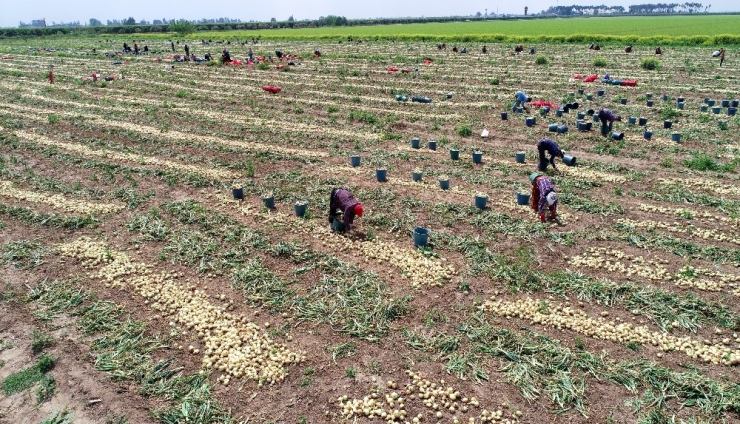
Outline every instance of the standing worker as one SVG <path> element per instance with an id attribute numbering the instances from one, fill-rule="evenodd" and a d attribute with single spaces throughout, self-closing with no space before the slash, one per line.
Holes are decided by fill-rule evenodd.
<path id="1" fill-rule="evenodd" d="M 538 171 L 544 172 L 547 169 L 548 163 L 553 165 L 553 169 L 557 170 L 554 159 L 557 157 L 563 158 L 565 152 L 561 150 L 557 144 L 553 141 L 547 138 L 545 138 L 537 142 L 537 147 L 539 155 Z M 546 157 L 545 152 L 548 152 L 550 155 L 549 161 Z"/>
<path id="2" fill-rule="evenodd" d="M 719 56 L 720 60 L 720 67 L 721 67 L 725 59 L 725 49 L 721 47 Z"/>
<path id="3" fill-rule="evenodd" d="M 363 217 L 363 206 L 354 198 L 349 190 L 345 188 L 336 188 L 332 190 L 330 197 L 329 214 L 328 219 L 331 224 L 338 214 L 336 209 L 339 209 L 343 215 L 343 221 L 345 225 L 345 230 L 350 232 L 355 216 L 359 217 Z"/>
<path id="4" fill-rule="evenodd" d="M 526 111 L 527 111 L 526 104 L 526 102 L 531 102 L 532 99 L 526 95 L 523 91 L 517 91 L 515 95 L 515 99 L 516 101 L 513 107 L 512 106 L 512 111 L 516 111 L 516 108 L 520 106 Z"/>
<path id="5" fill-rule="evenodd" d="M 545 205 L 548 206 L 550 214 L 550 219 L 555 219 L 557 216 L 557 205 L 558 197 L 553 184 L 549 177 L 541 175 L 537 173 L 532 173 L 530 176 L 530 181 L 532 184 L 531 207 L 539 216 L 541 222 L 545 222 L 547 218 L 545 210 Z"/>
<path id="6" fill-rule="evenodd" d="M 617 115 L 608 109 L 602 108 L 598 113 L 598 117 L 600 120 L 602 125 L 601 130 L 601 134 L 605 136 L 612 131 L 613 122 L 617 121 L 621 122 L 621 116 Z"/>
<path id="7" fill-rule="evenodd" d="M 175 46 L 173 41 L 171 41 L 171 48 L 172 52 L 175 52 Z"/>
<path id="8" fill-rule="evenodd" d="M 184 45 L 185 57 L 188 58 L 189 58 L 190 54 L 190 49 L 187 43 Z"/>

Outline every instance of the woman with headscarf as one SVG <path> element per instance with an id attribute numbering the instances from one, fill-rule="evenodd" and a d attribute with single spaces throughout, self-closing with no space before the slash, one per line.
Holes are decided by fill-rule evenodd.
<path id="1" fill-rule="evenodd" d="M 547 218 L 546 211 L 546 205 L 549 210 L 550 219 L 555 219 L 557 216 L 557 207 L 558 197 L 553 184 L 549 177 L 536 173 L 532 173 L 530 176 L 530 182 L 532 183 L 531 206 L 534 211 L 538 214 L 541 222 L 545 222 Z"/>

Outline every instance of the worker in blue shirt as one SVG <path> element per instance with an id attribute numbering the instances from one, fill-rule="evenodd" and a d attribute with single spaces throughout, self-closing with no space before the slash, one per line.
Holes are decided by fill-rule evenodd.
<path id="1" fill-rule="evenodd" d="M 511 110 L 515 112 L 517 108 L 521 106 L 525 111 L 527 110 L 526 106 L 526 102 L 530 102 L 532 101 L 531 97 L 529 97 L 522 91 L 517 91 L 515 98 L 516 101 Z"/>

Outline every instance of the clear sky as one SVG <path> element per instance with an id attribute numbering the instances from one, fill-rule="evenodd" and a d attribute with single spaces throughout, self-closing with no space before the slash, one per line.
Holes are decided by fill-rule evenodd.
<path id="1" fill-rule="evenodd" d="M 382 0 L 361 1 L 341 0 L 270 0 L 264 1 L 204 0 L 73 0 L 5 0 L 0 10 L 0 27 L 15 27 L 21 20 L 29 24 L 31 20 L 46 18 L 47 23 L 78 21 L 85 24 L 91 18 L 96 18 L 104 23 L 111 18 L 121 20 L 132 16 L 137 22 L 143 19 L 150 21 L 157 19 L 192 19 L 228 17 L 233 19 L 267 21 L 274 17 L 279 20 L 285 20 L 292 14 L 296 20 L 313 19 L 328 15 L 338 15 L 350 18 L 405 17 L 467 15 L 472 15 L 478 12 L 521 14 L 526 5 L 533 14 L 554 5 L 570 5 L 575 4 L 590 5 L 605 4 L 609 6 L 651 3 L 661 2 L 642 0 L 628 1 L 620 0 L 609 2 L 601 0 L 588 1 L 558 0 L 531 0 L 498 2 L 481 0 Z M 736 0 L 715 0 L 710 3 L 701 1 L 704 6 L 711 4 L 710 12 L 740 11 L 740 3 Z"/>

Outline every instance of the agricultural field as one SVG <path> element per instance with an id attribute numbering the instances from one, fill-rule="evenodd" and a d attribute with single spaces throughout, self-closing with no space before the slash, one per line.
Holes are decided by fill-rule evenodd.
<path id="1" fill-rule="evenodd" d="M 261 35 L 268 36 L 272 39 L 295 39 L 300 37 L 322 39 L 351 36 L 358 37 L 393 37 L 419 39 L 424 38 L 489 40 L 493 37 L 509 37 L 536 38 L 566 36 L 578 37 L 599 36 L 626 37 L 630 38 L 647 37 L 685 38 L 699 36 L 715 36 L 723 34 L 735 35 L 740 24 L 740 15 L 705 15 L 701 16 L 636 16 L 501 20 L 494 19 L 486 21 L 357 26 L 347 27 L 295 28 L 272 29 L 268 31 L 231 31 L 226 33 L 242 39 Z M 203 36 L 223 38 L 224 33 L 216 31 L 205 31 Z"/>
<path id="2" fill-rule="evenodd" d="M 740 121 L 721 102 L 738 98 L 738 59 L 732 51 L 722 69 L 706 47 L 668 48 L 656 59 L 651 48 L 638 46 L 629 56 L 619 47 L 593 51 L 582 45 L 537 45 L 537 55 L 510 55 L 514 45 L 467 43 L 468 55 L 438 50 L 436 43 L 259 41 L 254 54 L 295 53 L 301 65 L 227 66 L 168 62 L 169 41 L 144 41 L 155 54 L 108 59 L 103 54 L 133 40 L 107 37 L 1 40 L 0 101 L 0 422 L 57 423 L 325 423 L 329 422 L 488 423 L 695 423 L 740 422 L 740 201 L 737 177 Z M 578 163 L 548 171 L 559 193 L 559 220 L 542 223 L 529 207 L 517 205 L 517 193 L 528 193 L 537 158 L 536 141 L 552 137 Z M 366 208 L 350 234 L 332 233 L 326 219 L 330 191 L 347 186 Z M 608 107 L 626 118 L 613 129 L 625 135 L 620 141 L 576 128 L 577 113 Z M 511 112 L 515 91 L 522 89 L 534 99 L 580 106 L 564 115 Z M 187 40 L 197 56 L 229 48 L 233 58 L 243 59 L 247 47 L 236 43 L 201 45 L 200 38 Z M 636 88 L 600 83 L 607 72 L 613 78 L 638 80 Z M 430 229 L 428 246 L 414 248 L 414 228 Z M 300 218 L 294 214 L 295 202 L 307 202 L 308 212 Z M 573 75 L 599 73 L 598 81 L 586 84 Z M 486 208 L 475 207 L 475 195 L 486 194 Z M 550 124 L 568 125 L 566 133 L 549 132 Z M 262 197 L 273 195 L 276 208 L 264 208 Z M 646 127 L 629 123 L 628 117 L 647 119 Z M 375 178 L 378 167 L 388 170 L 385 182 Z M 430 103 L 411 102 L 412 96 L 428 96 Z M 276 95 L 263 90 L 265 85 L 282 87 Z M 448 178 L 451 189 L 442 191 L 438 180 Z M 472 152 L 482 152 L 482 163 L 473 164 Z M 515 162 L 516 152 L 526 152 L 524 164 Z M 353 154 L 362 158 L 359 167 L 349 165 Z M 92 72 L 116 78 L 91 80 Z M 237 188 L 243 189 L 244 200 L 233 199 Z"/>

